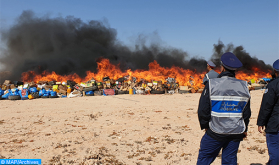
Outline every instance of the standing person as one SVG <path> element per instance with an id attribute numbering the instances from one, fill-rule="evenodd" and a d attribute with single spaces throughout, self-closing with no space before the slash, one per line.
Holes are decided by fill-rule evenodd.
<path id="1" fill-rule="evenodd" d="M 268 165 L 279 165 L 279 59 L 273 63 L 273 67 L 275 75 L 275 79 L 270 82 L 267 86 L 267 88 L 263 96 L 261 105 L 257 120 L 258 130 L 262 134 L 264 129 L 266 133 L 266 138 L 269 156 L 269 160 Z"/>
<path id="2" fill-rule="evenodd" d="M 247 130 L 251 114 L 250 103 L 250 94 L 246 81 L 239 80 L 235 78 L 235 69 L 242 67 L 242 63 L 240 61 L 233 53 L 228 52 L 221 55 L 221 72 L 217 78 L 208 80 L 210 81 L 206 84 L 199 101 L 198 114 L 201 129 L 205 129 L 206 132 L 202 138 L 201 141 L 197 165 L 208 165 L 212 163 L 218 155 L 220 150 L 222 149 L 222 164 L 237 165 L 237 153 L 240 143 L 247 134 Z"/>
<path id="3" fill-rule="evenodd" d="M 213 78 L 217 78 L 219 74 L 213 70 L 216 66 L 213 62 L 209 60 L 208 62 L 207 60 L 207 70 L 209 71 L 205 76 L 203 80 L 203 84 L 205 85 L 208 81 L 208 80 Z"/>

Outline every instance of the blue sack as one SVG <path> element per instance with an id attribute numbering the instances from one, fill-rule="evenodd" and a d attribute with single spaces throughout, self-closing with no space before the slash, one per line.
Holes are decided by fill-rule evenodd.
<path id="1" fill-rule="evenodd" d="M 20 96 L 19 90 L 18 89 L 14 92 L 14 96 Z"/>
<path id="2" fill-rule="evenodd" d="M 86 94 L 84 95 L 90 95 L 95 93 L 92 91 L 88 91 L 84 93 Z"/>
<path id="3" fill-rule="evenodd" d="M 6 90 L 2 96 L 2 99 L 8 99 L 9 95 L 10 97 L 11 92 L 10 88 L 9 90 Z"/>
<path id="4" fill-rule="evenodd" d="M 43 96 L 46 92 L 46 90 L 45 89 L 41 89 L 39 92 L 39 96 Z"/>
<path id="5" fill-rule="evenodd" d="M 62 95 L 61 98 L 67 98 L 67 96 L 66 95 Z"/>
<path id="6" fill-rule="evenodd" d="M 52 96 L 57 96 L 57 92 L 55 91 L 51 91 L 50 94 Z"/>
<path id="7" fill-rule="evenodd" d="M 44 97 L 48 97 L 50 94 L 50 90 L 47 90 L 43 95 Z"/>
<path id="8" fill-rule="evenodd" d="M 19 90 L 17 89 L 11 89 L 10 92 L 10 96 L 20 96 Z"/>
<path id="9" fill-rule="evenodd" d="M 262 78 L 263 80 L 267 82 L 271 81 L 271 79 L 269 78 Z"/>
<path id="10" fill-rule="evenodd" d="M 28 98 L 29 92 L 27 88 L 23 88 L 19 93 L 21 97 L 22 100 L 27 100 Z"/>
<path id="11" fill-rule="evenodd" d="M 32 87 L 29 89 L 30 93 L 34 93 L 38 91 L 36 87 Z"/>
<path id="12" fill-rule="evenodd" d="M 4 89 L 3 91 L 0 87 L 0 96 L 4 94 Z"/>

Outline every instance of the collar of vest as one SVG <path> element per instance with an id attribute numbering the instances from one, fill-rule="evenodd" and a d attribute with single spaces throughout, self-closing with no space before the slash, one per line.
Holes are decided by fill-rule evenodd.
<path id="1" fill-rule="evenodd" d="M 233 77 L 235 77 L 235 73 L 234 72 L 224 71 L 226 72 L 221 72 L 218 76 L 218 78 L 220 78 L 224 76 Z"/>

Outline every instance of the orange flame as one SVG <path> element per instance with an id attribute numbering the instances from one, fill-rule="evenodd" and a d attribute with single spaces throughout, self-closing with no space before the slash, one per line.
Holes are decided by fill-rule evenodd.
<path id="1" fill-rule="evenodd" d="M 254 67 L 251 69 L 253 74 L 244 73 L 243 71 L 238 71 L 236 74 L 236 78 L 239 79 L 247 81 L 251 81 L 249 80 L 254 79 L 256 81 L 260 78 L 268 77 L 272 77 L 270 73 L 266 73 L 262 71 L 259 70 L 259 68 Z"/>
<path id="2" fill-rule="evenodd" d="M 111 64 L 108 59 L 103 59 L 99 62 L 97 62 L 98 66 L 96 74 L 90 71 L 86 71 L 86 77 L 82 78 L 76 74 L 64 75 L 59 75 L 54 72 L 49 73 L 45 71 L 41 74 L 37 74 L 33 71 L 23 72 L 21 80 L 25 82 L 29 82 L 33 81 L 37 83 L 40 81 L 57 81 L 61 82 L 69 80 L 72 80 L 78 83 L 83 82 L 89 81 L 93 78 L 98 81 L 102 81 L 102 78 L 108 76 L 112 79 L 116 80 L 117 79 L 128 75 L 131 77 L 136 77 L 138 80 L 143 79 L 149 82 L 153 80 L 158 81 L 166 82 L 166 78 L 170 77 L 175 78 L 179 85 L 184 86 L 189 86 L 197 88 L 202 88 L 203 86 L 202 81 L 204 77 L 205 73 L 198 73 L 194 71 L 185 69 L 178 67 L 174 66 L 170 68 L 166 68 L 162 67 L 156 61 L 149 63 L 149 70 L 137 70 L 133 71 L 129 69 L 123 72 L 122 72 L 118 66 Z M 270 73 L 265 73 L 258 70 L 258 68 L 253 68 L 255 74 L 253 75 L 245 73 L 240 71 L 236 73 L 236 78 L 248 81 L 251 79 L 257 80 L 258 78 L 267 77 L 271 77 Z"/>

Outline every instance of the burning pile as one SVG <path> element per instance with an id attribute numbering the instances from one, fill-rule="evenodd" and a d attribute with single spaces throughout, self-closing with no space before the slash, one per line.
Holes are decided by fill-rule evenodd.
<path id="1" fill-rule="evenodd" d="M 22 73 L 22 80 L 13 82 L 6 80 L 1 87 L 0 95 L 4 98 L 13 100 L 18 99 L 32 99 L 42 97 L 40 98 L 75 97 L 85 96 L 104 95 L 127 94 L 144 94 L 187 93 L 191 93 L 202 92 L 203 88 L 202 80 L 205 73 L 197 73 L 191 70 L 187 70 L 174 66 L 170 68 L 161 67 L 156 61 L 149 64 L 149 70 L 144 71 L 140 70 L 127 70 L 123 73 L 118 66 L 111 64 L 108 59 L 103 59 L 97 63 L 98 65 L 98 71 L 95 73 L 88 71 L 86 77 L 82 78 L 76 74 L 66 75 L 59 75 L 54 72 L 50 73 L 44 72 L 41 74 L 37 74 L 33 71 L 26 72 Z M 255 89 L 263 88 L 269 79 L 259 79 L 262 77 L 271 77 L 269 73 L 265 73 L 257 70 L 257 74 L 250 75 L 242 71 L 237 72 L 237 78 L 250 82 L 250 90 Z"/>
<path id="2" fill-rule="evenodd" d="M 161 45 L 159 40 L 146 45 L 145 37 L 139 37 L 135 42 L 135 47 L 131 48 L 120 43 L 117 39 L 117 31 L 109 26 L 106 22 L 92 20 L 85 22 L 80 19 L 71 16 L 65 17 L 51 18 L 48 16 L 39 17 L 31 11 L 23 11 L 17 20 L 15 25 L 5 31 L 1 31 L 1 41 L 7 45 L 5 51 L 1 52 L 0 61 L 0 65 L 8 71 L 7 73 L 0 73 L 0 82 L 2 78 L 19 80 L 21 76 L 21 81 L 13 82 L 6 80 L 1 88 L 1 92 L 2 98 L 20 99 L 35 98 L 40 97 L 44 98 L 53 97 L 74 97 L 88 95 L 97 95 L 102 93 L 106 95 L 126 93 L 139 93 L 144 94 L 152 93 L 190 93 L 201 92 L 203 88 L 202 80 L 206 72 L 206 62 L 203 58 L 194 57 L 190 58 L 187 52 L 176 48 Z M 251 88 L 263 77 L 271 77 L 269 73 L 272 68 L 270 65 L 266 65 L 263 61 L 249 55 L 242 46 L 235 47 L 230 43 L 227 47 L 220 41 L 214 47 L 214 52 L 210 59 L 216 64 L 220 66 L 220 58 L 222 54 L 229 51 L 234 53 L 240 60 L 243 64 L 242 70 L 237 72 L 236 78 L 251 82 Z"/>
<path id="3" fill-rule="evenodd" d="M 190 86 L 196 88 L 202 88 L 202 80 L 205 73 L 195 73 L 195 71 L 182 69 L 182 68 L 174 66 L 170 68 L 166 68 L 162 67 L 155 61 L 150 63 L 148 71 L 137 70 L 133 71 L 129 69 L 123 72 L 115 65 L 111 64 L 108 59 L 104 59 L 99 62 L 97 62 L 98 66 L 97 73 L 95 73 L 88 71 L 86 77 L 84 78 L 79 77 L 77 74 L 65 75 L 59 75 L 54 72 L 51 73 L 45 72 L 39 75 L 32 71 L 22 73 L 22 81 L 26 82 L 30 82 L 32 81 L 36 82 L 43 81 L 56 81 L 61 82 L 65 81 L 70 80 L 74 81 L 78 83 L 89 81 L 93 78 L 97 81 L 102 81 L 104 77 L 109 77 L 114 80 L 121 78 L 126 77 L 126 80 L 150 82 L 155 81 L 162 81 L 163 84 L 167 82 L 167 77 L 174 77 L 179 85 L 184 86 Z"/>

